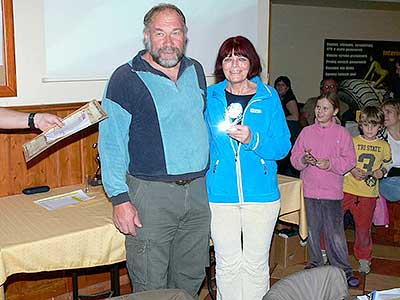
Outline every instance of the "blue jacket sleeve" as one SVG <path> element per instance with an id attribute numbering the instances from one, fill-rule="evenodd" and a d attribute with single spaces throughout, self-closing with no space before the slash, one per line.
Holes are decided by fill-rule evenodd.
<path id="1" fill-rule="evenodd" d="M 274 89 L 270 88 L 273 97 L 265 101 L 270 101 L 269 105 L 266 108 L 267 111 L 265 113 L 267 118 L 264 124 L 257 124 L 256 128 L 249 128 L 252 132 L 252 137 L 250 143 L 246 145 L 243 145 L 247 151 L 253 151 L 262 158 L 268 160 L 279 160 L 285 157 L 291 149 L 290 134 L 283 111 L 277 92 Z"/>
<path id="2" fill-rule="evenodd" d="M 131 115 L 118 104 L 106 98 L 103 98 L 102 105 L 108 116 L 108 118 L 101 122 L 99 128 L 99 150 L 101 165 L 102 179 L 105 190 L 108 196 L 111 198 L 113 205 L 117 205 L 129 201 L 128 188 L 126 181 L 126 176 L 130 160 L 128 151 L 129 129 L 131 121 Z"/>

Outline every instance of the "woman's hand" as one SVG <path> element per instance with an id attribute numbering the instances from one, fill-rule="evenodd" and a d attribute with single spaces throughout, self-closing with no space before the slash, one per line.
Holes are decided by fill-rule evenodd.
<path id="1" fill-rule="evenodd" d="M 249 144 L 251 140 L 252 135 L 251 131 L 249 127 L 245 125 L 237 125 L 230 127 L 227 131 L 228 135 L 232 138 L 238 141 L 243 144 Z"/>

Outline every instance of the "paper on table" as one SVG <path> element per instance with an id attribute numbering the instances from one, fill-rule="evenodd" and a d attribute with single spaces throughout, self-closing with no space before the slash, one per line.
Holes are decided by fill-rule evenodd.
<path id="1" fill-rule="evenodd" d="M 89 196 L 81 190 L 77 190 L 67 193 L 53 196 L 41 199 L 34 201 L 34 203 L 36 203 L 45 208 L 48 210 L 53 210 L 64 207 L 66 206 L 75 204 L 94 198 Z"/>
<path id="2" fill-rule="evenodd" d="M 357 297 L 358 300 L 400 300 L 400 288 L 396 288 L 392 289 L 379 291 L 374 291 L 367 295 Z"/>
<path id="3" fill-rule="evenodd" d="M 64 127 L 61 128 L 57 127 L 53 127 L 38 136 L 29 142 L 23 145 L 23 149 L 26 162 L 27 162 L 41 153 L 63 139 L 106 118 L 107 118 L 107 115 L 96 100 L 92 100 L 92 101 L 83 106 L 63 119 Z"/>

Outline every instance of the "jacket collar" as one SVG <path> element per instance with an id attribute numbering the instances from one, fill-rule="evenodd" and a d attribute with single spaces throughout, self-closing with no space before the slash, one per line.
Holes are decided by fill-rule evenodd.
<path id="1" fill-rule="evenodd" d="M 323 130 L 326 129 L 330 128 L 338 124 L 333 120 L 328 124 L 329 125 L 323 127 L 323 125 L 322 127 L 318 121 L 315 122 L 315 125 L 319 128 Z"/>

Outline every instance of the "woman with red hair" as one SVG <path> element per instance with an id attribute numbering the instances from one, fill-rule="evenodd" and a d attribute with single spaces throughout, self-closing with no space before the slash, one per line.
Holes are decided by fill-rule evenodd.
<path id="1" fill-rule="evenodd" d="M 274 228 L 280 208 L 280 195 L 278 186 L 276 161 L 286 156 L 291 146 L 289 132 L 278 94 L 274 88 L 263 83 L 260 78 L 261 68 L 260 58 L 251 42 L 245 37 L 237 36 L 226 39 L 219 50 L 215 66 L 216 84 L 208 87 L 208 97 L 206 119 L 209 130 L 210 146 L 210 168 L 207 174 L 207 190 L 212 215 L 211 231 L 216 257 L 217 300 L 261 300 L 269 288 L 269 250 Z"/>

